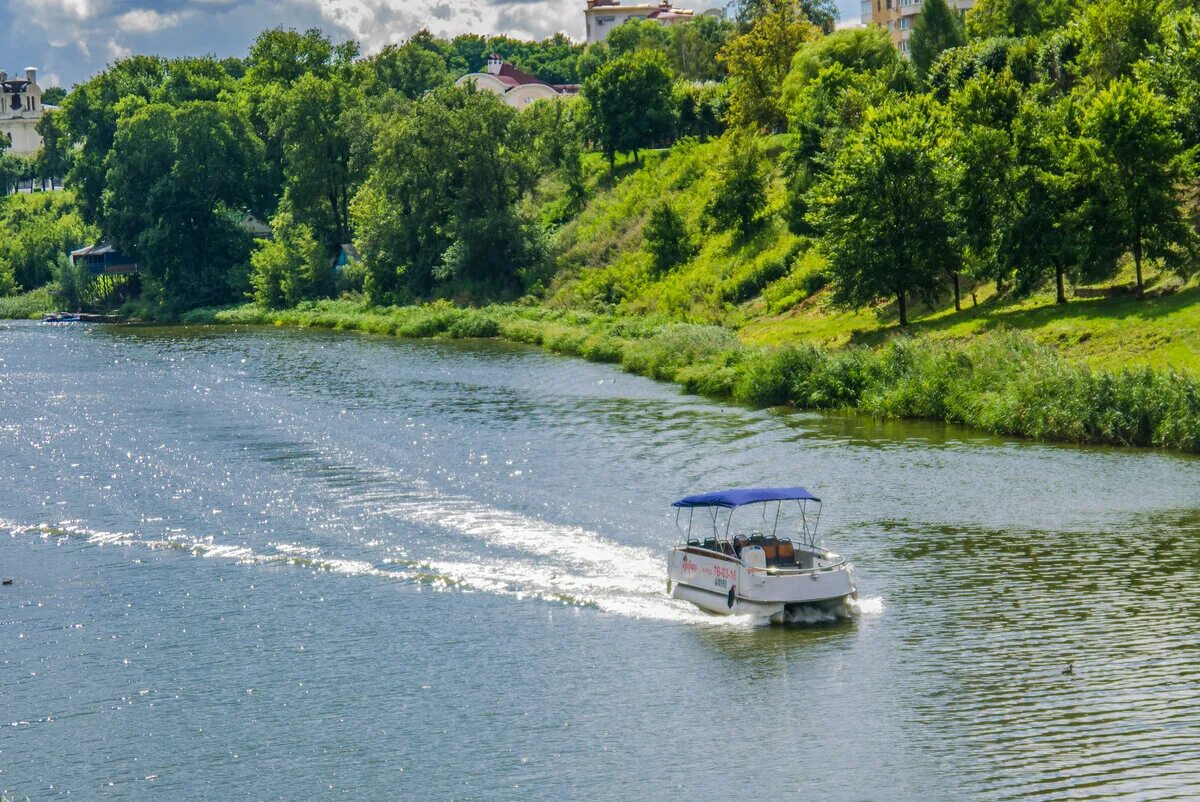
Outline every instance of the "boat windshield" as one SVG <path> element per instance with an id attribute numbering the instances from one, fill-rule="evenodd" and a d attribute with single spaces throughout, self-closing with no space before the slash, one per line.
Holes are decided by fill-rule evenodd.
<path id="1" fill-rule="evenodd" d="M 821 510 L 821 500 L 803 488 L 766 488 L 762 489 L 742 489 L 690 496 L 675 502 L 677 526 L 688 541 L 701 538 L 730 543 L 742 536 L 762 535 L 780 539 L 796 540 L 814 548 L 817 544 L 817 533 Z"/>

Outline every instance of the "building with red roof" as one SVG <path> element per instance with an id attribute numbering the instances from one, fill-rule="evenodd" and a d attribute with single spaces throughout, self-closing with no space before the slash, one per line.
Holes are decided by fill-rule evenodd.
<path id="1" fill-rule="evenodd" d="M 577 94 L 580 86 L 573 84 L 552 84 L 524 72 L 505 62 L 498 54 L 492 54 L 487 61 L 485 72 L 472 73 L 464 76 L 457 81 L 458 86 L 469 82 L 478 88 L 494 92 L 502 97 L 507 104 L 521 110 L 535 100 L 561 97 Z"/>

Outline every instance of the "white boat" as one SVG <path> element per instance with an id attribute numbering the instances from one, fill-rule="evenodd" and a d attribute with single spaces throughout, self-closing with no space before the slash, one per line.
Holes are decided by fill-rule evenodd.
<path id="1" fill-rule="evenodd" d="M 769 619 L 779 624 L 815 608 L 839 615 L 848 615 L 847 603 L 858 596 L 852 569 L 844 557 L 827 551 L 817 539 L 821 500 L 801 487 L 786 488 L 742 488 L 689 496 L 675 502 L 677 526 L 684 535 L 684 542 L 669 551 L 668 586 L 670 595 L 720 615 L 747 615 Z M 735 527 L 735 510 L 751 506 L 757 514 L 739 516 Z M 795 524 L 795 539 L 779 530 L 790 522 Z M 684 509 L 687 513 L 685 529 L 682 521 Z"/>

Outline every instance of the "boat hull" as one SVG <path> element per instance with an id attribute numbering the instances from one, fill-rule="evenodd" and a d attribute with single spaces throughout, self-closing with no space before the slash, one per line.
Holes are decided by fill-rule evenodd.
<path id="1" fill-rule="evenodd" d="M 762 603 L 735 596 L 731 602 L 727 594 L 722 594 L 690 585 L 674 582 L 671 594 L 673 598 L 689 602 L 710 612 L 720 615 L 748 615 L 756 617 L 776 619 L 782 617 L 785 610 L 785 603 Z"/>
<path id="2" fill-rule="evenodd" d="M 837 612 L 845 609 L 845 602 L 856 595 L 856 586 L 850 566 L 843 561 L 833 561 L 810 570 L 778 571 L 749 566 L 732 557 L 690 547 L 677 547 L 671 551 L 668 568 L 671 595 L 719 615 L 750 615 L 782 622 L 794 609 L 816 607 Z"/>

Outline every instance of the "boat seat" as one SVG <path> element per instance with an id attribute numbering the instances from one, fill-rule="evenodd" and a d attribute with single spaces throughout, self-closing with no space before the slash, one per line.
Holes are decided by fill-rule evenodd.
<path id="1" fill-rule="evenodd" d="M 762 547 L 765 555 L 768 566 L 776 565 L 778 561 L 778 543 L 774 537 L 766 539 Z"/>
<path id="2" fill-rule="evenodd" d="M 778 560 L 781 565 L 795 565 L 795 551 L 793 543 L 789 540 L 780 540 L 778 544 Z"/>
<path id="3" fill-rule="evenodd" d="M 690 539 L 687 541 L 687 545 L 690 546 L 698 547 L 701 545 L 701 541 L 697 539 Z"/>
<path id="4" fill-rule="evenodd" d="M 702 548 L 713 551 L 719 551 L 719 548 L 716 539 L 707 539 L 702 543 Z"/>

